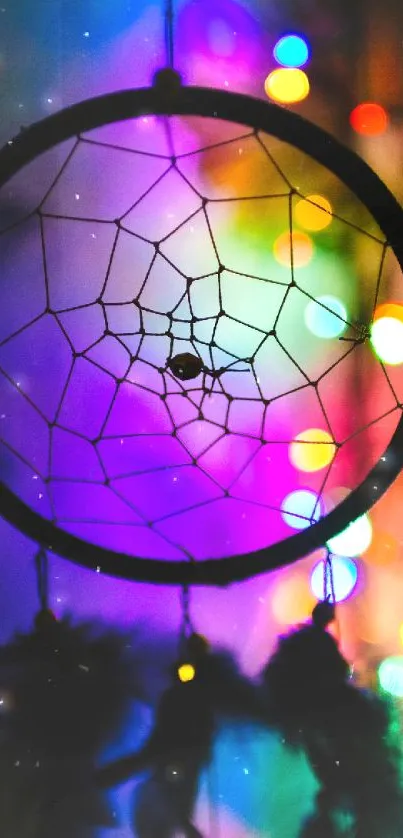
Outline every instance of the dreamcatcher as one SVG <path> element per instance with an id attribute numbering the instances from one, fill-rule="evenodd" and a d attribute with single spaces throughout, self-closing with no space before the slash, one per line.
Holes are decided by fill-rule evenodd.
<path id="1" fill-rule="evenodd" d="M 318 129 L 288 111 L 235 94 L 182 87 L 173 69 L 158 74 L 152 89 L 115 94 L 78 105 L 24 131 L 3 150 L 0 162 L 2 192 L 17 202 L 22 193 L 27 210 L 2 231 L 3 296 L 8 314 L 1 327 L 0 356 L 2 398 L 1 431 L 4 483 L 1 502 L 3 515 L 48 549 L 106 573 L 158 582 L 225 584 L 289 562 L 323 544 L 361 514 L 380 496 L 400 470 L 401 382 L 397 371 L 379 361 L 369 339 L 376 306 L 387 302 L 393 253 L 400 260 L 400 208 L 365 164 Z M 337 271 L 326 255 L 334 243 L 351 252 L 355 236 L 373 250 L 374 270 L 366 280 L 366 322 L 356 323 L 353 276 Z M 362 428 L 355 411 L 344 409 L 343 376 L 347 383 L 352 369 L 362 368 L 379 393 Z M 318 203 L 297 185 L 304 177 L 295 149 L 314 157 L 309 176 L 324 180 L 344 214 Z M 317 251 L 297 226 L 302 203 L 320 216 Z M 356 450 L 367 451 L 369 441 L 375 454 L 356 466 L 352 484 L 349 466 Z M 298 462 L 315 449 L 323 466 L 298 470 Z M 335 505 L 330 496 L 341 485 L 348 486 L 348 496 Z M 345 305 L 334 306 L 335 289 L 345 297 Z M 301 321 L 302 341 L 294 326 Z M 333 407 L 339 393 L 341 409 Z"/>
<path id="2" fill-rule="evenodd" d="M 1 439 L 3 472 L 0 512 L 45 549 L 100 572 L 135 580 L 182 585 L 226 585 L 290 563 L 326 544 L 368 510 L 397 476 L 403 461 L 402 378 L 378 358 L 371 337 L 378 305 L 391 303 L 390 271 L 403 264 L 401 208 L 366 164 L 320 129 L 288 111 L 241 94 L 183 86 L 173 67 L 172 6 L 167 4 L 167 37 L 170 68 L 157 73 L 152 88 L 120 92 L 83 102 L 40 122 L 13 139 L 0 154 L 0 189 L 6 197 L 24 195 L 29 207 L 1 230 L 0 243 L 3 268 L 2 295 L 8 313 L 0 332 Z M 335 270 L 334 245 L 352 251 L 356 237 L 374 250 L 374 266 L 365 286 L 366 307 L 354 308 L 354 275 Z M 379 394 L 362 425 L 359 412 L 346 408 L 344 381 L 360 368 Z M 208 756 L 212 730 L 207 701 L 204 744 L 191 771 L 180 820 L 192 835 L 190 811 L 198 771 Z M 302 187 L 304 154 L 314 160 L 310 170 L 332 195 L 334 206 L 319 203 L 310 186 Z M 321 218 L 316 256 L 310 238 L 297 228 L 302 204 Z M 203 652 L 188 685 L 176 682 L 167 695 L 197 695 L 205 662 L 215 659 Z M 157 714 L 156 732 L 129 770 L 148 764 L 161 728 Z M 165 754 L 150 782 L 161 785 L 167 766 Z M 335 288 L 346 302 L 335 305 Z M 320 466 L 307 465 L 307 451 Z"/>

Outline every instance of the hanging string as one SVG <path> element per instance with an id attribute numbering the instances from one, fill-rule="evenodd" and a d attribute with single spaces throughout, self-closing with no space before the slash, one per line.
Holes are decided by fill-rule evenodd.
<path id="1" fill-rule="evenodd" d="M 323 582 L 324 588 L 324 600 L 330 603 L 334 606 L 336 606 L 336 600 L 334 580 L 334 571 L 332 559 L 332 554 L 328 548 L 327 553 L 324 563 L 324 578 Z M 335 636 L 337 640 L 339 644 L 341 639 L 341 634 L 338 610 L 335 610 L 334 623 Z"/>
<path id="2" fill-rule="evenodd" d="M 187 585 L 182 588 L 181 604 L 182 610 L 181 642 L 183 645 L 193 632 L 193 628 L 190 616 L 190 589 Z"/>
<path id="3" fill-rule="evenodd" d="M 166 55 L 167 65 L 170 69 L 174 69 L 174 21 L 173 0 L 166 0 L 165 13 L 165 35 Z"/>
<path id="4" fill-rule="evenodd" d="M 220 825 L 219 816 L 214 803 L 214 796 L 216 781 L 213 762 L 215 757 L 213 755 L 212 760 L 207 769 L 207 794 L 209 802 L 209 832 L 210 838 L 219 838 L 220 834 Z M 181 652 L 185 653 L 187 641 L 194 631 L 190 615 L 190 590 L 189 586 L 183 586 L 181 598 L 182 616 L 182 621 L 180 642 L 181 644 Z"/>
<path id="5" fill-rule="evenodd" d="M 49 599 L 49 570 L 48 557 L 46 551 L 41 547 L 36 554 L 35 559 L 35 563 L 37 578 L 37 587 L 40 606 L 40 611 L 48 611 Z"/>
<path id="6" fill-rule="evenodd" d="M 330 550 L 327 550 L 327 554 L 324 563 L 324 577 L 323 586 L 324 584 L 323 596 L 324 600 L 326 600 L 335 605 L 336 601 L 335 595 L 334 580 L 332 557 Z"/>

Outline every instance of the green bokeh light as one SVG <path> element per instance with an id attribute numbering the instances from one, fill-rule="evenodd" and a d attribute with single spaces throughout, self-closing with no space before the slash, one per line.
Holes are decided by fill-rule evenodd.
<path id="1" fill-rule="evenodd" d="M 349 525 L 347 528 L 327 542 L 327 546 L 331 552 L 343 557 L 355 557 L 360 555 L 367 550 L 372 540 L 372 525 L 368 515 L 364 514 Z"/>
<path id="2" fill-rule="evenodd" d="M 379 681 L 382 689 L 389 694 L 398 698 L 403 698 L 403 656 L 390 656 L 381 663 L 378 670 Z"/>

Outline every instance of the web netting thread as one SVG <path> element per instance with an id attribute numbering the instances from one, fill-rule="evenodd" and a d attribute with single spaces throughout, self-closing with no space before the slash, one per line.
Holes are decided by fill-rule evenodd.
<path id="1" fill-rule="evenodd" d="M 164 120 L 169 154 L 132 149 L 88 135 L 77 137 L 39 204 L 25 216 L 9 224 L 0 235 L 0 247 L 29 225 L 38 231 L 42 256 L 44 304 L 38 313 L 0 341 L 1 387 L 17 391 L 48 430 L 47 462 L 41 467 L 22 451 L 6 427 L 14 419 L 7 406 L 1 413 L 0 440 L 5 449 L 30 471 L 39 488 L 34 506 L 59 526 L 82 534 L 86 528 L 105 524 L 105 511 L 108 526 L 133 527 L 134 535 L 127 551 L 137 553 L 136 532 L 144 528 L 158 535 L 159 545 L 148 548 L 163 552 L 165 543 L 168 557 L 201 558 L 206 548 L 190 549 L 182 535 L 182 515 L 231 499 L 284 517 L 285 509 L 275 492 L 247 490 L 254 479 L 254 469 L 270 463 L 271 449 L 290 446 L 294 438 L 283 437 L 277 416 L 274 426 L 269 417 L 275 403 L 287 401 L 292 414 L 301 395 L 313 404 L 316 421 L 328 435 L 332 455 L 315 477 L 315 499 L 309 512 L 288 510 L 288 525 L 309 526 L 325 511 L 322 501 L 333 468 L 338 467 L 344 447 L 349 447 L 350 468 L 354 438 L 384 418 L 397 423 L 402 407 L 395 383 L 383 362 L 376 362 L 389 393 L 388 405 L 344 437 L 334 425 L 325 390 L 331 373 L 334 390 L 342 363 L 357 356 L 348 374 L 360 374 L 363 347 L 367 353 L 372 318 L 380 301 L 389 244 L 338 213 L 324 209 L 292 183 L 267 146 L 267 136 L 252 131 L 177 154 L 169 118 Z M 343 241 L 358 235 L 377 248 L 377 262 L 372 290 L 361 294 L 362 316 L 357 320 L 334 310 L 327 298 L 322 300 L 311 290 L 298 263 L 308 243 L 294 238 L 296 202 L 303 199 L 341 224 Z M 158 176 L 114 217 L 59 211 L 51 205 L 58 202 L 64 179 L 81 152 L 111 154 L 111 180 L 114 176 L 113 154 L 125 155 L 140 167 L 153 161 L 159 166 Z M 253 217 L 258 225 L 260 207 L 279 206 L 287 217 L 288 235 L 278 247 L 277 264 L 270 254 L 267 276 L 252 268 L 249 274 L 227 250 L 224 255 L 216 234 L 221 212 L 236 202 L 236 212 L 254 205 Z M 252 145 L 264 157 L 280 189 L 253 195 L 205 196 L 186 167 L 212 153 L 223 155 Z M 19 379 L 9 358 L 22 337 L 25 354 L 46 318 L 48 329 L 56 327 L 70 357 L 63 387 L 56 382 L 57 399 L 49 411 L 38 403 L 29 383 Z M 82 292 L 76 305 L 66 291 L 66 305 L 54 303 L 63 293 L 55 292 L 52 241 L 56 231 L 59 244 L 72 228 L 79 231 L 71 248 L 72 270 L 78 270 L 73 251 L 83 235 L 90 243 L 107 233 L 109 254 L 102 277 L 83 259 L 82 276 L 71 280 L 86 288 L 87 272 L 95 277 L 96 293 Z M 329 363 L 306 363 L 304 352 L 287 342 L 294 324 L 286 309 L 296 299 L 341 322 L 337 351 Z M 149 198 L 159 194 L 158 189 L 171 189 L 182 184 L 193 205 L 186 217 L 167 219 L 169 231 L 157 236 L 139 231 L 138 220 Z M 85 443 L 88 463 L 80 477 L 67 475 L 60 467 L 64 433 L 67 445 Z M 141 250 L 145 270 L 134 260 L 132 266 L 134 294 L 116 298 L 124 247 L 130 262 L 130 242 Z M 103 419 L 87 433 L 74 422 L 74 404 L 91 387 L 95 413 Z M 184 268 L 187 255 L 193 256 L 192 234 L 202 226 L 211 269 L 202 274 Z M 200 374 L 186 382 L 172 373 L 172 359 L 185 353 L 200 361 Z M 273 304 L 264 321 L 260 289 L 270 288 Z M 107 490 L 108 496 L 88 493 L 89 508 L 77 493 L 79 486 Z M 162 302 L 156 305 L 156 274 L 166 271 L 167 282 L 159 281 Z M 60 502 L 60 487 L 71 485 L 76 498 Z M 248 296 L 252 287 L 257 299 L 255 323 L 251 317 Z M 107 406 L 100 410 L 96 385 L 98 372 Z M 280 365 L 287 367 L 283 386 L 272 386 Z M 301 439 L 298 445 L 324 445 L 323 439 Z M 120 422 L 116 417 L 131 409 L 134 421 Z M 145 212 L 152 228 L 159 209 Z M 68 202 L 79 207 L 81 196 L 77 190 Z M 238 551 L 230 535 L 226 542 L 229 553 Z M 88 344 L 82 338 L 85 320 L 88 314 Z M 76 516 L 59 511 L 69 505 L 76 508 Z M 93 377 L 86 378 L 81 363 L 92 368 Z M 178 259 L 169 246 L 179 238 Z M 177 521 L 176 531 L 163 526 L 169 520 Z M 291 531 L 282 523 L 279 540 Z M 176 484 L 183 484 L 178 501 L 175 497 Z M 158 474 L 166 476 L 168 483 L 159 482 Z M 354 392 L 350 409 L 362 409 L 354 403 Z M 127 457 L 116 454 L 119 445 Z M 243 282 L 245 298 L 239 298 Z"/>

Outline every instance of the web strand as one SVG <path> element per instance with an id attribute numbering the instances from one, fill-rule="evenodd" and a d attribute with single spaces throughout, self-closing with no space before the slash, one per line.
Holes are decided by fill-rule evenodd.
<path id="1" fill-rule="evenodd" d="M 12 228 L 12 233 L 31 223 L 40 246 L 44 303 L 41 311 L 0 340 L 0 375 L 7 392 L 15 391 L 23 416 L 25 406 L 47 432 L 47 452 L 41 463 L 0 426 L 0 442 L 14 459 L 33 472 L 49 518 L 58 526 L 80 532 L 125 530 L 134 553 L 140 532 L 150 531 L 151 552 L 165 544 L 168 556 L 198 558 L 182 536 L 182 520 L 231 501 L 233 508 L 263 510 L 280 518 L 285 511 L 275 491 L 271 497 L 262 482 L 258 492 L 253 490 L 254 475 L 271 460 L 271 451 L 288 448 L 293 441 L 269 423 L 272 411 L 292 397 L 311 400 L 335 451 L 316 481 L 316 501 L 309 513 L 289 513 L 299 528 L 311 525 L 325 509 L 324 497 L 348 444 L 365 431 L 402 413 L 398 390 L 384 364 L 379 365 L 392 404 L 355 431 L 341 435 L 335 426 L 323 388 L 332 372 L 337 374 L 367 340 L 351 317 L 338 315 L 300 277 L 294 243 L 296 198 L 311 200 L 295 188 L 260 136 L 253 132 L 175 155 L 149 152 L 78 136 L 39 205 Z M 267 201 L 274 207 L 286 201 L 289 242 L 288 271 L 264 274 L 251 268 L 247 273 L 223 255 L 215 208 L 232 208 L 237 200 L 238 209 L 248 201 L 259 208 Z M 103 205 L 97 214 L 78 213 L 82 195 L 76 191 L 74 212 L 57 205 L 67 177 L 82 150 L 111 155 L 111 173 L 115 153 L 137 163 L 149 159 L 162 167 L 154 179 L 114 217 Z M 260 150 L 284 188 L 271 194 L 218 197 L 205 195 L 181 166 L 194 157 L 201 164 L 212 148 L 225 154 L 249 141 Z M 338 316 L 348 336 L 337 355 L 314 374 L 287 344 L 287 312 L 295 299 L 306 305 L 313 302 L 322 313 Z M 42 327 L 54 340 L 67 372 L 52 401 L 40 398 L 10 370 L 10 352 L 18 352 L 19 341 L 35 343 L 35 335 Z M 77 286 L 79 299 L 54 281 L 54 234 L 62 238 L 71 234 L 77 249 L 95 247 L 100 239 L 109 241 L 99 251 L 103 266 L 87 281 L 93 257 L 82 266 L 83 280 Z M 148 234 L 136 215 L 173 177 L 182 183 L 192 208 L 158 235 Z M 236 306 L 240 281 L 268 289 L 277 303 L 267 322 L 252 322 L 247 306 Z M 389 244 L 334 212 L 332 219 L 343 222 L 350 237 L 358 233 L 379 246 L 380 256 L 374 287 L 372 318 L 379 302 Z M 210 269 L 200 273 L 184 269 L 181 244 L 202 229 Z M 168 362 L 184 352 L 201 361 L 201 374 L 186 383 L 173 375 Z M 74 405 L 85 399 L 85 380 L 93 388 L 94 415 L 87 414 L 90 428 L 76 418 Z M 289 372 L 276 391 L 267 372 L 268 359 L 278 358 Z M 141 254 L 142 268 L 133 263 L 130 282 L 123 283 L 119 271 L 125 271 L 124 250 Z M 172 4 L 167 3 L 167 40 L 173 65 Z M 70 470 L 63 457 L 71 449 L 79 463 L 82 449 L 82 472 Z M 5 242 L 11 227 L 0 233 Z M 171 276 L 163 285 L 157 277 Z M 177 521 L 175 533 L 167 524 Z M 152 478 L 161 489 L 152 489 Z"/>

